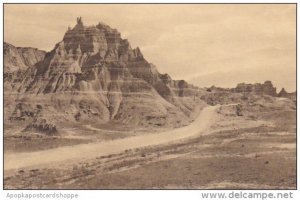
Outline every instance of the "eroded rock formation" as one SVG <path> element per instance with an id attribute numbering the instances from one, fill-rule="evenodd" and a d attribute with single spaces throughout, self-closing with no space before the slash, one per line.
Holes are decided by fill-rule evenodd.
<path id="1" fill-rule="evenodd" d="M 238 84 L 236 88 L 233 89 L 234 92 L 243 93 L 251 93 L 259 95 L 264 95 L 277 96 L 276 89 L 273 85 L 271 81 L 265 81 L 263 84 L 259 83 L 252 84 L 240 83 Z"/>
<path id="2" fill-rule="evenodd" d="M 27 69 L 35 64 L 40 61 L 43 60 L 46 52 L 35 48 L 25 47 L 16 47 L 8 43 L 4 42 L 4 53 L 3 51 L 4 59 L 4 84 L 6 91 L 11 91 L 19 87 L 22 80 Z"/>
<path id="3" fill-rule="evenodd" d="M 58 133 L 58 132 L 55 125 L 51 123 L 48 123 L 46 119 L 37 119 L 33 121 L 33 122 L 26 126 L 26 128 L 22 131 L 27 132 L 35 132 L 50 135 L 54 135 Z"/>
<path id="4" fill-rule="evenodd" d="M 127 123 L 145 126 L 154 124 L 159 117 L 161 125 L 172 124 L 185 124 L 195 107 L 199 104 L 198 89 L 182 80 L 178 81 L 174 80 L 167 74 L 160 74 L 154 65 L 148 62 L 144 57 L 139 47 L 133 49 L 128 41 L 122 38 L 118 31 L 102 23 L 95 26 L 85 26 L 79 17 L 75 26 L 67 30 L 62 41 L 56 44 L 53 50 L 45 54 L 44 59 L 37 61 L 35 65 L 30 65 L 19 82 L 15 89 L 21 95 L 17 98 L 15 106 L 10 105 L 11 109 L 7 108 L 10 119 L 18 119 L 16 107 L 23 107 L 28 104 L 35 109 L 37 104 L 43 108 L 39 115 L 52 121 L 61 120 L 83 122 L 87 120 L 102 123 L 115 119 Z"/>
<path id="5" fill-rule="evenodd" d="M 297 96 L 296 92 L 288 93 L 283 87 L 279 93 L 278 92 L 278 97 L 290 98 L 291 99 L 296 101 L 296 96 Z"/>

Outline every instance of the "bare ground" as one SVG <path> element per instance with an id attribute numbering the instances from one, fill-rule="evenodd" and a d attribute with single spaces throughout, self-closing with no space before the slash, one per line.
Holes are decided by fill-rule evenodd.
<path id="1" fill-rule="evenodd" d="M 90 158 L 85 160 L 79 159 L 75 162 L 54 163 L 50 166 L 37 165 L 31 167 L 7 170 L 5 171 L 4 188 L 9 189 L 15 188 L 30 189 L 67 189 L 96 189 L 163 188 L 168 189 L 185 188 L 210 189 L 214 188 L 231 189 L 296 189 L 296 111 L 292 109 L 276 109 L 266 112 L 261 112 L 253 118 L 248 116 L 236 116 L 226 113 L 220 109 L 214 118 L 214 122 L 211 127 L 206 129 L 205 133 L 196 137 L 175 142 L 145 147 L 139 147 L 132 149 L 127 149 L 122 152 L 105 155 L 100 154 L 95 158 Z"/>
<path id="2" fill-rule="evenodd" d="M 142 135 L 121 139 L 110 141 L 97 142 L 93 143 L 79 145 L 68 147 L 63 147 L 52 149 L 40 151 L 24 153 L 6 153 L 4 156 L 5 162 L 3 167 L 7 170 L 35 166 L 46 164 L 50 164 L 58 162 L 63 162 L 67 160 L 74 161 L 90 158 L 94 158 L 98 156 L 107 155 L 124 151 L 130 148 L 137 148 L 144 147 L 152 145 L 164 144 L 186 138 L 193 137 L 200 135 L 203 131 L 208 129 L 210 124 L 214 118 L 215 111 L 220 106 L 209 106 L 204 109 L 195 121 L 191 124 L 187 126 L 162 132 L 157 134 L 152 134 Z"/>

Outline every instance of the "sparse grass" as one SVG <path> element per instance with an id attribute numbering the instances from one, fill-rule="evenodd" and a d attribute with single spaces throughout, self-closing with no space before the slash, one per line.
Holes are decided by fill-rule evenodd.
<path id="1" fill-rule="evenodd" d="M 110 189 L 173 188 L 213 188 L 212 184 L 220 184 L 224 182 L 235 183 L 235 186 L 225 185 L 221 187 L 229 189 L 245 189 L 296 188 L 296 152 L 294 148 L 273 147 L 266 144 L 294 144 L 296 140 L 295 126 L 296 128 L 295 110 L 277 109 L 259 112 L 253 111 L 247 115 L 255 115 L 255 119 L 261 119 L 273 122 L 273 126 L 265 125 L 260 125 L 256 127 L 227 130 L 215 131 L 208 135 L 171 144 L 126 150 L 122 153 L 103 156 L 63 169 L 42 169 L 32 172 L 26 169 L 4 177 L 4 188 L 21 188 L 76 189 Z M 288 134 L 276 134 L 281 131 Z M 225 118 L 225 120 L 232 120 L 235 118 Z"/>

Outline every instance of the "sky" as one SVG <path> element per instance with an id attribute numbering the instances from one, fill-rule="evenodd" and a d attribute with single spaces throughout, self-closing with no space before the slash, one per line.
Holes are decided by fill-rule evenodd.
<path id="1" fill-rule="evenodd" d="M 142 5 L 80 4 L 4 4 L 4 40 L 16 46 L 26 47 L 30 46 L 49 51 L 53 49 L 56 43 L 61 41 L 68 27 L 75 26 L 77 17 L 81 16 L 85 25 L 95 25 L 99 22 L 103 22 L 120 31 L 123 38 L 127 38 L 133 47 L 139 46 L 146 59 L 157 66 L 159 72 L 170 74 L 173 79 L 183 79 L 195 85 L 202 87 L 208 87 L 212 85 L 223 87 L 235 87 L 237 83 L 243 82 L 252 83 L 271 80 L 276 87 L 278 92 L 283 87 L 291 92 L 296 90 L 296 4 L 199 4 L 181 5 L 175 4 L 171 5 L 161 4 Z"/>

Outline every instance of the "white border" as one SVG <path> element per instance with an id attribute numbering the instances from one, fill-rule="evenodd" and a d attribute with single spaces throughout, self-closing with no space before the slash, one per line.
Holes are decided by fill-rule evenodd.
<path id="1" fill-rule="evenodd" d="M 209 192 L 213 193 L 213 190 L 19 190 L 15 191 L 7 190 L 3 191 L 3 162 L 0 166 L 1 191 L 1 195 L 5 200 L 7 193 L 30 193 L 35 194 L 42 193 L 53 194 L 54 192 L 59 193 L 75 193 L 80 195 L 78 199 L 83 200 L 97 199 L 98 200 L 112 200 L 116 199 L 125 200 L 154 200 L 158 199 L 169 200 L 198 200 L 202 199 L 201 193 L 205 192 Z M 252 1 L 251 0 L 245 1 L 236 1 L 238 0 L 230 1 L 221 0 L 215 1 L 201 1 L 197 0 L 179 1 L 178 0 L 170 1 L 165 0 L 141 1 L 134 0 L 130 1 L 121 0 L 117 1 L 113 0 L 109 1 L 99 1 L 91 0 L 84 2 L 85 1 L 73 0 L 74 1 L 67 0 L 63 1 L 57 0 L 48 1 L 36 0 L 26 1 L 18 0 L 6 1 L 1 2 L 4 3 L 297 3 L 300 1 L 289 1 L 291 0 L 283 1 L 274 0 L 256 1 L 258 0 Z M 274 190 L 267 190 L 264 192 L 271 192 L 275 193 L 280 192 L 292 192 L 294 199 L 300 199 L 300 195 L 299 191 L 291 190 L 286 191 L 282 190 L 278 191 Z M 3 114 L 3 76 L 1 76 L 0 85 L 0 91 L 1 95 L 0 106 L 1 111 Z M 3 135 L 3 116 L 1 113 L 0 117 L 1 121 L 0 125 L 1 127 L 0 129 Z M 3 45 L 3 26 L 1 25 L 0 31 L 1 35 L 0 37 Z M 262 192 L 265 190 L 240 190 L 246 192 Z M 228 194 L 232 192 L 231 190 L 217 190 L 214 192 L 224 192 Z M 1 22 L 3 22 L 3 5 L 2 3 L 0 18 Z M 1 54 L 0 63 L 3 64 L 3 48 L 0 49 Z M 297 159 L 298 173 L 297 181 L 299 178 L 300 171 L 299 170 L 299 159 Z M 3 151 L 0 155 L 1 163 L 3 160 Z M 3 66 L 0 67 L 0 74 L 3 74 Z M 300 123 L 300 117 L 297 115 L 297 123 Z M 3 149 L 3 142 L 1 142 L 1 149 Z M 298 147 L 297 152 L 299 156 L 299 148 Z M 297 77 L 299 77 L 299 72 L 298 70 Z M 299 83 L 298 81 L 297 88 L 299 88 Z M 297 20 L 299 23 L 299 14 Z M 297 37 L 299 38 L 299 31 Z M 240 191 L 235 190 L 236 193 Z M 299 60 L 298 54 L 297 56 L 298 60 Z"/>

